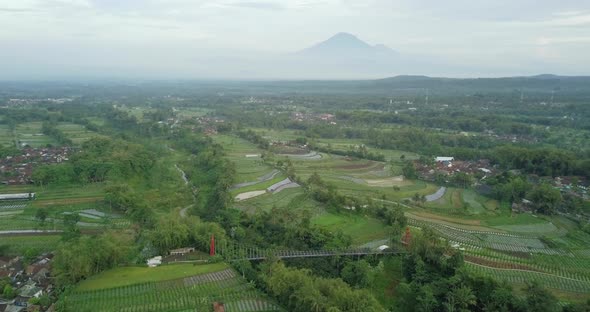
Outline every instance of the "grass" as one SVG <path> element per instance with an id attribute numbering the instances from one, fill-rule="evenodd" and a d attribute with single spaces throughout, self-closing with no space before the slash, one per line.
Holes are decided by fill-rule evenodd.
<path id="1" fill-rule="evenodd" d="M 87 291 L 125 286 L 130 285 L 151 282 L 156 282 L 176 279 L 195 275 L 220 271 L 229 267 L 224 263 L 215 263 L 213 264 L 177 264 L 163 265 L 155 268 L 145 267 L 122 267 L 109 270 L 94 276 L 80 283 L 76 289 L 78 291 Z"/>
<path id="2" fill-rule="evenodd" d="M 484 224 L 490 226 L 497 226 L 518 225 L 543 224 L 548 223 L 545 219 L 539 217 L 535 217 L 530 214 L 522 213 L 524 214 L 507 215 L 499 216 L 483 221 Z"/>
<path id="3" fill-rule="evenodd" d="M 313 219 L 311 223 L 332 231 L 340 231 L 351 236 L 353 240 L 353 245 L 358 245 L 369 242 L 373 240 L 386 238 L 388 234 L 386 226 L 380 221 L 374 218 L 356 215 L 351 213 L 325 213 Z"/>

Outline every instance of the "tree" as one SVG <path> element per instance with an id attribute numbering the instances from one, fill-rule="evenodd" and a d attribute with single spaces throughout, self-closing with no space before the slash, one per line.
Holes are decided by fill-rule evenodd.
<path id="1" fill-rule="evenodd" d="M 540 286 L 538 282 L 534 281 L 527 285 L 527 295 L 526 300 L 528 307 L 528 311 L 533 312 L 556 312 L 560 310 L 557 299 L 548 291 Z"/>
<path id="2" fill-rule="evenodd" d="M 364 260 L 358 261 L 348 261 L 342 270 L 341 275 L 342 279 L 349 284 L 358 288 L 363 288 L 369 285 L 369 280 L 370 266 L 368 262 Z"/>
<path id="3" fill-rule="evenodd" d="M 452 312 L 467 312 L 471 310 L 468 308 L 476 304 L 476 297 L 473 292 L 472 289 L 464 285 L 453 289 L 447 293 L 447 300 L 444 304 L 447 311 Z"/>
<path id="4" fill-rule="evenodd" d="M 563 199 L 561 195 L 560 191 L 554 188 L 550 185 L 546 183 L 542 183 L 533 189 L 529 197 L 534 204 L 538 211 L 545 214 L 552 214 L 556 211 L 558 204 L 562 202 Z"/>
<path id="5" fill-rule="evenodd" d="M 48 216 L 48 213 L 46 209 L 40 208 L 39 210 L 38 208 L 35 214 L 35 218 L 39 221 L 41 225 L 43 225 Z"/>
<path id="6" fill-rule="evenodd" d="M 407 161 L 402 168 L 402 172 L 405 178 L 408 179 L 414 179 L 417 177 L 417 173 L 413 163 L 411 161 Z"/>
<path id="7" fill-rule="evenodd" d="M 3 297 L 8 298 L 6 299 L 11 299 L 15 297 L 16 296 L 16 292 L 15 292 L 13 287 L 10 285 L 8 284 L 4 286 L 3 293 Z"/>
<path id="8" fill-rule="evenodd" d="M 190 229 L 188 225 L 180 219 L 180 216 L 176 214 L 172 214 L 159 218 L 156 223 L 154 229 L 150 230 L 147 235 L 154 247 L 155 247 L 162 253 L 167 253 L 170 249 L 182 247 L 188 244 L 190 236 Z"/>

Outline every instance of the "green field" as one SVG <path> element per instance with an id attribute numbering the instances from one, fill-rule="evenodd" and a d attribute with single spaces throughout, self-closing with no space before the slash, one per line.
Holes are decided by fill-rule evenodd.
<path id="1" fill-rule="evenodd" d="M 95 290 L 125 286 L 142 283 L 163 281 L 170 280 L 196 275 L 220 271 L 229 267 L 223 263 L 216 263 L 214 264 L 202 264 L 198 265 L 192 264 L 179 264 L 163 265 L 155 268 L 145 267 L 124 267 L 112 269 L 101 273 L 90 278 L 80 283 L 77 288 L 78 291 L 86 291 Z"/>
<path id="2" fill-rule="evenodd" d="M 14 138 L 13 134 L 8 125 L 0 124 L 0 145 L 10 146 L 14 146 Z"/>
<path id="3" fill-rule="evenodd" d="M 312 223 L 331 231 L 340 231 L 351 236 L 353 240 L 353 245 L 360 245 L 374 240 L 387 238 L 388 234 L 387 227 L 380 221 L 376 219 L 343 212 L 344 213 L 325 213 L 313 219 Z"/>
<path id="4" fill-rule="evenodd" d="M 70 123 L 61 122 L 57 125 L 57 129 L 61 130 L 67 138 L 69 138 L 75 144 L 73 145 L 78 145 L 94 137 L 100 136 L 96 132 L 88 130 L 82 125 Z"/>
<path id="5" fill-rule="evenodd" d="M 261 157 L 246 157 L 246 155 L 259 155 L 263 152 L 253 144 L 247 141 L 237 137 L 224 135 L 217 135 L 212 138 L 224 147 L 228 159 L 235 163 L 237 172 L 235 182 L 238 183 L 254 181 L 258 178 L 272 171 L 272 168 L 262 162 Z"/>
<path id="6" fill-rule="evenodd" d="M 61 239 L 61 235 L 30 235 L 22 236 L 2 236 L 0 239 L 0 249 L 7 248 L 2 252 L 7 255 L 24 255 L 29 250 L 33 250 L 37 253 L 51 252 L 56 248 Z"/>
<path id="7" fill-rule="evenodd" d="M 214 302 L 223 302 L 226 311 L 250 312 L 261 311 L 283 311 L 280 307 L 222 262 L 216 264 L 191 264 L 167 265 L 154 268 L 135 268 L 131 267 L 119 268 L 102 273 L 82 282 L 64 301 L 67 311 L 109 312 L 114 311 L 170 312 L 175 311 L 211 311 Z"/>
<path id="8" fill-rule="evenodd" d="M 27 145 L 34 147 L 43 147 L 49 144 L 55 145 L 58 143 L 50 137 L 45 135 L 41 132 L 42 122 L 38 122 L 30 122 L 18 124 L 16 127 L 17 138 L 20 146 Z"/>
<path id="9" fill-rule="evenodd" d="M 270 211 L 272 207 L 281 208 L 285 208 L 291 210 L 304 211 L 308 211 L 313 215 L 319 215 L 324 212 L 323 206 L 306 195 L 302 188 L 289 188 L 275 194 L 268 193 L 248 200 L 234 203 L 235 208 L 252 213 L 260 211 Z"/>

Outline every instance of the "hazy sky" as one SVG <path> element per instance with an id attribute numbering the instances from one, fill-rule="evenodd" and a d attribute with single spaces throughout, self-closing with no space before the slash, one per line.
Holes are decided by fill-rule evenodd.
<path id="1" fill-rule="evenodd" d="M 483 76 L 529 74 L 551 71 L 557 74 L 590 74 L 590 1 L 586 0 L 370 0 L 245 0 L 0 0 L 0 79 L 80 75 L 104 75 L 131 72 L 140 77 L 143 72 L 167 77 L 208 77 L 203 71 L 207 62 L 222 62 L 224 57 L 261 56 L 294 52 L 326 39 L 338 32 L 349 32 L 371 44 L 382 43 L 405 55 L 431 56 L 451 64 L 461 65 L 464 71 L 448 74 L 460 76 Z M 226 74 L 210 76 L 232 76 L 230 69 L 224 68 Z"/>

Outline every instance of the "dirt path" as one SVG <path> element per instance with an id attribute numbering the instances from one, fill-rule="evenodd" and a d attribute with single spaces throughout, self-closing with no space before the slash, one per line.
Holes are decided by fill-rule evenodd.
<path id="1" fill-rule="evenodd" d="M 195 205 L 193 204 L 192 204 L 188 206 L 183 208 L 179 211 L 179 214 L 181 218 L 185 218 L 187 215 L 187 210 L 193 207 Z"/>
<path id="2" fill-rule="evenodd" d="M 181 176 L 186 186 L 187 185 L 189 184 L 189 181 L 187 177 L 185 172 L 181 169 L 179 168 L 177 164 L 174 165 L 177 170 L 181 173 Z"/>

